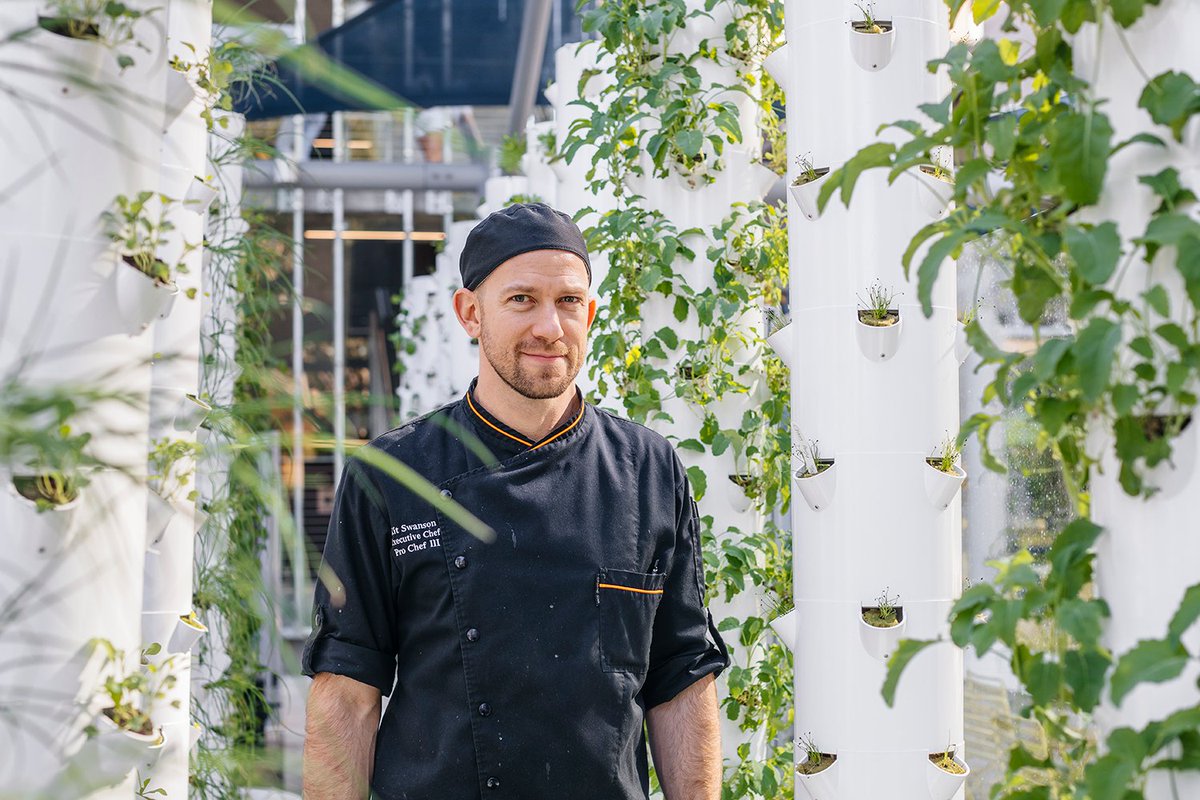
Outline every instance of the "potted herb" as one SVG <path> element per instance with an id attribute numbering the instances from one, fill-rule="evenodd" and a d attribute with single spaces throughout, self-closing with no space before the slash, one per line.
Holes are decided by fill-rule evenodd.
<path id="1" fill-rule="evenodd" d="M 172 268 L 157 255 L 174 226 L 166 217 L 166 209 L 172 201 L 165 196 L 146 190 L 131 198 L 119 194 L 114 200 L 113 207 L 104 212 L 103 219 L 108 236 L 116 246 L 119 258 L 115 273 L 116 304 L 119 313 L 129 324 L 133 332 L 140 332 L 156 318 L 165 318 L 170 311 L 180 290 L 173 280 Z"/>
<path id="2" fill-rule="evenodd" d="M 797 752 L 795 769 L 797 780 L 812 800 L 828 800 L 836 797 L 838 777 L 837 755 L 822 751 L 816 744 L 812 734 L 808 733 L 800 737 L 796 746 Z"/>
<path id="3" fill-rule="evenodd" d="M 898 348 L 901 332 L 901 317 L 899 309 L 893 307 L 893 302 L 898 294 L 877 281 L 867 288 L 867 298 L 858 297 L 861 306 L 857 312 L 856 338 L 861 351 L 868 359 L 884 361 L 892 357 Z"/>
<path id="4" fill-rule="evenodd" d="M 948 436 L 930 457 L 925 458 L 926 468 L 924 474 L 925 489 L 932 504 L 939 510 L 947 508 L 959 490 L 965 478 L 965 473 L 959 463 L 961 456 L 961 444 L 953 437 Z"/>
<path id="5" fill-rule="evenodd" d="M 874 657 L 886 661 L 902 637 L 906 623 L 902 606 L 898 605 L 900 599 L 898 595 L 894 598 L 889 596 L 887 586 L 875 599 L 874 604 L 861 606 L 860 625 L 860 637 L 865 650 Z"/>
<path id="6" fill-rule="evenodd" d="M 777 598 L 768 608 L 769 624 L 782 643 L 790 650 L 794 652 L 797 639 L 796 625 L 797 621 L 795 605 L 791 587 L 787 585 L 785 595 Z"/>
<path id="7" fill-rule="evenodd" d="M 789 188 L 790 193 L 797 203 L 805 217 L 810 220 L 816 220 L 819 215 L 817 200 L 822 182 L 828 175 L 831 169 L 827 166 L 821 167 L 814 167 L 811 152 L 797 157 L 796 161 L 798 172 L 791 182 Z"/>
<path id="8" fill-rule="evenodd" d="M 793 368 L 794 350 L 794 344 L 792 340 L 789 318 L 781 311 L 771 307 L 763 307 L 766 330 L 766 342 L 789 368 Z"/>
<path id="9" fill-rule="evenodd" d="M 1169 496 L 1180 490 L 1190 479 L 1195 467 L 1197 444 L 1195 431 L 1191 429 L 1193 419 L 1191 413 L 1172 413 L 1166 410 L 1132 416 L 1132 425 L 1122 426 L 1118 420 L 1117 448 L 1141 449 L 1146 466 L 1142 483 L 1151 495 Z M 1140 442 L 1134 443 L 1130 441 L 1140 434 Z"/>
<path id="10" fill-rule="evenodd" d="M 510 134 L 504 136 L 500 144 L 497 157 L 497 164 L 503 176 L 516 176 L 522 174 L 522 161 L 527 149 L 525 137 Z"/>
<path id="11" fill-rule="evenodd" d="M 877 71 L 886 67 L 891 59 L 895 44 L 895 32 L 892 21 L 879 19 L 875 17 L 873 0 L 869 0 L 866 4 L 855 4 L 862 16 L 861 19 L 850 21 L 850 49 L 855 62 L 862 68 L 869 71 Z"/>
<path id="12" fill-rule="evenodd" d="M 795 474 L 797 487 L 808 505 L 815 511 L 820 511 L 827 507 L 832 501 L 836 487 L 836 471 L 834 459 L 821 457 L 817 440 L 806 440 L 801 437 L 798 431 L 794 431 L 793 455 L 798 464 Z"/>
<path id="13" fill-rule="evenodd" d="M 176 626 L 168 642 L 167 651 L 173 654 L 180 654 L 189 652 L 199 640 L 209 629 L 197 618 L 194 610 L 185 615 L 179 616 Z"/>
<path id="14" fill-rule="evenodd" d="M 103 52 L 103 48 L 115 51 L 118 65 L 121 69 L 134 65 L 134 59 L 122 48 L 131 45 L 148 52 L 148 48 L 136 40 L 135 24 L 148 13 L 120 2 L 108 0 L 50 0 L 36 19 L 38 28 L 60 38 L 59 42 L 72 42 L 88 48 L 87 52 L 74 48 L 74 65 L 84 69 L 84 76 L 94 80 L 102 64 L 95 56 Z"/>
<path id="15" fill-rule="evenodd" d="M 118 777 L 129 773 L 137 761 L 161 750 L 165 741 L 161 729 L 156 729 L 152 718 L 153 704 L 163 699 L 176 681 L 175 675 L 163 669 L 171 664 L 170 660 L 160 665 L 151 664 L 149 658 L 162 650 L 157 644 L 150 645 L 142 653 L 139 666 L 125 674 L 125 655 L 106 640 L 96 640 L 92 643 L 105 656 L 102 671 L 106 674 L 97 699 L 99 709 L 85 730 L 91 749 L 91 762 L 89 766 L 97 775 Z"/>
<path id="16" fill-rule="evenodd" d="M 554 173 L 555 177 L 560 181 L 568 180 L 569 170 L 562 153 L 558 152 L 557 136 L 553 129 L 549 129 L 538 135 L 537 139 L 541 150 L 547 164 Z"/>
<path id="17" fill-rule="evenodd" d="M 929 754 L 926 770 L 929 791 L 931 800 L 951 800 L 958 792 L 970 773 L 969 767 L 960 759 L 956 757 L 957 746 L 950 743 L 944 751 Z"/>

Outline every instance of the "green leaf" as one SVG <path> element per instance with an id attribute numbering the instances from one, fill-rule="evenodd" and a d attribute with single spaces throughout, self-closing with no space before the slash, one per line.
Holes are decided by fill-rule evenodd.
<path id="1" fill-rule="evenodd" d="M 1065 233 L 1065 244 L 1069 253 L 1074 260 L 1082 277 L 1091 284 L 1103 284 L 1109 279 L 1115 270 L 1121 251 L 1121 242 L 1115 223 L 1107 222 L 1092 228 L 1068 227 Z"/>
<path id="2" fill-rule="evenodd" d="M 1105 686 L 1105 675 L 1110 663 L 1107 657 L 1097 651 L 1083 651 L 1072 649 L 1064 653 L 1064 677 L 1067 684 L 1071 687 L 1076 704 L 1082 711 L 1091 711 L 1098 705 Z"/>
<path id="3" fill-rule="evenodd" d="M 1143 13 L 1146 0 L 1110 0 L 1110 7 L 1113 18 L 1119 25 L 1126 28 L 1133 24 Z"/>
<path id="4" fill-rule="evenodd" d="M 888 660 L 886 677 L 881 692 L 883 699 L 889 708 L 894 706 L 895 696 L 900 678 L 905 669 L 915 656 L 931 645 L 937 644 L 939 640 L 906 640 L 901 640 L 896 650 Z"/>
<path id="5" fill-rule="evenodd" d="M 699 154 L 703 145 L 704 137 L 700 131 L 692 130 L 684 130 L 676 133 L 673 140 L 676 147 L 682 154 L 692 159 Z"/>
<path id="6" fill-rule="evenodd" d="M 679 341 L 677 333 L 672 328 L 664 327 L 655 332 L 655 336 L 663 342 L 669 349 L 673 350 L 677 349 L 679 345 Z"/>
<path id="7" fill-rule="evenodd" d="M 707 484 L 707 478 L 705 473 L 699 466 L 691 466 L 687 468 L 687 474 L 693 490 L 693 495 L 697 501 L 701 500 L 706 492 Z"/>
<path id="8" fill-rule="evenodd" d="M 689 309 L 689 305 L 686 298 L 681 296 L 676 296 L 673 311 L 675 318 L 680 322 L 684 322 L 687 318 Z"/>
<path id="9" fill-rule="evenodd" d="M 1113 703 L 1119 706 L 1128 693 L 1141 683 L 1161 683 L 1180 676 L 1189 659 L 1189 654 L 1178 641 L 1154 640 L 1142 640 L 1119 659 L 1111 680 L 1111 694 Z"/>
<path id="10" fill-rule="evenodd" d="M 1107 117 L 1098 111 L 1072 112 L 1060 116 L 1052 126 L 1049 135 L 1048 158 L 1068 199 L 1079 205 L 1090 205 L 1097 202 L 1103 185 L 1113 131 Z"/>
<path id="11" fill-rule="evenodd" d="M 1200 617 L 1200 584 L 1191 586 L 1186 592 L 1180 606 L 1173 615 L 1168 628 L 1168 635 L 1172 640 L 1177 642 L 1183 635 Z"/>
<path id="12" fill-rule="evenodd" d="M 689 438 L 679 442 L 676 446 L 681 449 L 702 453 L 706 452 L 705 446 L 698 440 L 694 438 Z"/>
<path id="13" fill-rule="evenodd" d="M 1169 127 L 1175 139 L 1181 142 L 1183 130 L 1191 116 L 1200 111 L 1200 86 L 1188 74 L 1170 71 L 1157 76 L 1147 84 L 1139 99 L 1139 107 L 1146 109 L 1155 122 Z"/>
<path id="14" fill-rule="evenodd" d="M 1156 284 L 1142 294 L 1150 307 L 1161 316 L 1166 317 L 1170 315 L 1170 306 L 1169 297 L 1165 288 L 1162 284 Z"/>
<path id="15" fill-rule="evenodd" d="M 1104 318 L 1093 318 L 1077 337 L 1073 350 L 1076 362 L 1079 367 L 1079 381 L 1081 390 L 1086 400 L 1094 402 L 1104 393 L 1108 385 L 1112 370 L 1114 354 L 1121 338 L 1121 329 L 1118 323 Z"/>

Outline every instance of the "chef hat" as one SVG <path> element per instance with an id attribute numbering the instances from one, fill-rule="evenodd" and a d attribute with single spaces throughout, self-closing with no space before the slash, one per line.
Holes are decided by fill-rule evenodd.
<path id="1" fill-rule="evenodd" d="M 463 287 L 473 290 L 499 266 L 510 258 L 531 251 L 550 249 L 573 253 L 582 259 L 587 269 L 589 284 L 592 276 L 586 245 L 579 229 L 569 216 L 543 203 L 516 203 L 492 213 L 476 226 L 468 235 L 460 257 L 460 271 Z"/>

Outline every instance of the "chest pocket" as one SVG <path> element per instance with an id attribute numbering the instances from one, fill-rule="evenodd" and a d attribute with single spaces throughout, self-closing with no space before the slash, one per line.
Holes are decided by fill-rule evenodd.
<path id="1" fill-rule="evenodd" d="M 601 569 L 596 580 L 596 598 L 599 614 L 599 648 L 602 669 L 607 672 L 629 672 L 642 673 L 647 672 L 653 623 L 657 608 L 662 599 L 666 577 L 666 573 L 643 573 L 611 569 Z"/>

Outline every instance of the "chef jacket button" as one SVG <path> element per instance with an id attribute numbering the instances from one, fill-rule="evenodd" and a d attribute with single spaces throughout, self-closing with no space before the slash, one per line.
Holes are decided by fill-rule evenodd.
<path id="1" fill-rule="evenodd" d="M 452 497 L 452 492 L 448 489 L 442 489 L 441 494 L 443 497 L 450 498 Z"/>
<path id="2" fill-rule="evenodd" d="M 466 568 L 467 564 L 467 559 L 464 555 L 460 555 L 455 557 L 454 562 L 455 567 L 461 570 Z"/>
<path id="3" fill-rule="evenodd" d="M 485 702 L 479 705 L 478 710 L 480 715 L 485 717 L 491 714 L 492 709 L 489 703 Z"/>
<path id="4" fill-rule="evenodd" d="M 479 631 L 475 628 L 469 628 L 466 633 L 466 637 L 469 641 L 474 642 L 479 639 Z"/>
<path id="5" fill-rule="evenodd" d="M 497 777 L 492 776 L 488 778 L 486 782 L 486 786 L 491 789 L 499 788 L 500 783 Z"/>

